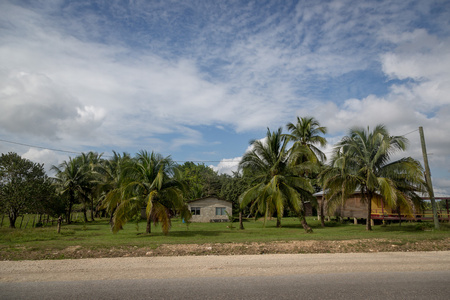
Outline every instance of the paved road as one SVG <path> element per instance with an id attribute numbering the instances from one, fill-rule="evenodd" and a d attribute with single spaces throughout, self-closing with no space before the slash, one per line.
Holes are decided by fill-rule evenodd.
<path id="1" fill-rule="evenodd" d="M 15 262 L 0 262 L 0 299 L 25 299 L 29 298 L 50 299 L 125 299 L 136 298 L 161 299 L 337 299 L 450 299 L 450 252 L 420 252 L 414 253 L 325 254 L 237 256 L 130 258 L 112 259 L 49 261 Z"/>

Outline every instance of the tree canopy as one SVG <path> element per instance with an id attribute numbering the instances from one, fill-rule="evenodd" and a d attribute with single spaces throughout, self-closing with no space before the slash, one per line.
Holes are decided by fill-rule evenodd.
<path id="1" fill-rule="evenodd" d="M 21 157 L 16 153 L 1 154 L 0 161 L 0 208 L 3 212 L 8 214 L 11 228 L 15 228 L 15 223 L 17 218 L 20 214 L 41 212 L 54 213 L 52 209 L 55 192 L 50 180 L 45 172 L 42 164 L 38 164 Z M 58 207 L 56 205 L 53 209 Z"/>

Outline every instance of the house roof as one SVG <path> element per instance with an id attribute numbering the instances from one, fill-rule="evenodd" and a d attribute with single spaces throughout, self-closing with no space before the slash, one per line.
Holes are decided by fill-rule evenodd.
<path id="1" fill-rule="evenodd" d="M 204 197 L 191 200 L 188 200 L 187 203 L 190 203 L 202 200 L 209 199 L 215 199 L 228 202 L 232 203 L 232 201 L 231 201 L 217 197 L 211 196 L 206 196 L 208 197 Z"/>

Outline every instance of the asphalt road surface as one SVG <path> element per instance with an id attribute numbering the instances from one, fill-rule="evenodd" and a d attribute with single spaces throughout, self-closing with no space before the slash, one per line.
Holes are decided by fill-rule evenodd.
<path id="1" fill-rule="evenodd" d="M 450 299 L 450 252 L 419 252 L 413 253 L 318 254 L 181 257 L 169 257 L 90 259 L 51 261 L 38 261 L 0 262 L 0 299 L 178 299 Z"/>

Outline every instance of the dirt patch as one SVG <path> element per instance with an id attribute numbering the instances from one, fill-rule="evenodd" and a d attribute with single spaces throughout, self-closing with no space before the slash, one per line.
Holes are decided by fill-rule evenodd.
<path id="1" fill-rule="evenodd" d="M 260 243 L 222 243 L 200 244 L 165 244 L 161 245 L 156 248 L 146 247 L 141 248 L 136 246 L 102 249 L 87 249 L 80 246 L 71 246 L 62 250 L 52 249 L 44 250 L 22 249 L 19 251 L 8 251 L 0 250 L 0 260 L 28 260 L 51 259 L 86 258 L 129 257 L 162 256 L 187 256 L 210 255 L 244 255 L 267 254 L 287 254 L 310 253 L 350 253 L 373 252 L 399 252 L 422 251 L 450 251 L 450 238 L 439 240 L 429 240 L 409 242 L 405 242 L 400 240 L 374 239 L 334 241 L 298 241 L 282 242 Z"/>

